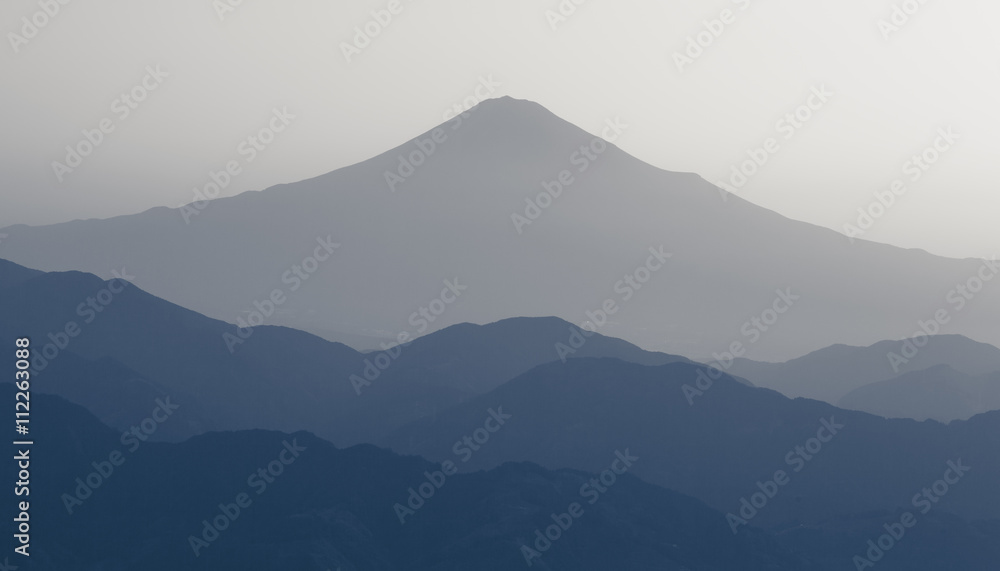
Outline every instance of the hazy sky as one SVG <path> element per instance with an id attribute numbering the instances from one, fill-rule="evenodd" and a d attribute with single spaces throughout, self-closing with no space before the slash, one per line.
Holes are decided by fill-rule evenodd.
<path id="1" fill-rule="evenodd" d="M 1000 80 L 1000 46 L 995 39 L 1000 3 L 986 0 L 935 2 L 861 0 L 821 3 L 786 0 L 723 0 L 679 3 L 648 0 L 530 1 L 443 0 L 323 2 L 316 0 L 173 0 L 169 2 L 6 0 L 0 8 L 0 26 L 7 40 L 0 52 L 3 82 L 0 105 L 5 133 L 0 142 L 0 225 L 54 223 L 78 218 L 107 217 L 193 201 L 193 189 L 234 159 L 246 165 L 223 196 L 311 177 L 374 156 L 442 122 L 448 109 L 492 80 L 493 94 L 534 100 L 586 130 L 598 132 L 607 118 L 619 117 L 630 125 L 617 144 L 637 157 L 664 169 L 696 172 L 712 182 L 729 182 L 733 166 L 748 160 L 747 149 L 770 148 L 766 162 L 736 191 L 742 197 L 790 217 L 840 230 L 857 220 L 859 206 L 880 214 L 864 237 L 956 257 L 1000 254 L 999 189 L 993 171 L 1000 156 L 1000 116 L 995 103 Z M 53 161 L 67 162 L 67 146 L 87 141 L 82 129 L 100 143 L 71 171 L 54 172 Z M 242 142 L 270 124 L 276 108 L 290 113 L 269 145 Z M 887 209 L 870 205 L 899 178 L 907 188 Z M 378 34 L 347 59 L 344 49 L 366 26 Z M 60 8 L 53 17 L 37 15 L 49 1 Z M 561 6 L 576 9 L 561 22 L 552 18 Z M 677 60 L 699 36 L 705 46 Z M 798 112 L 801 122 L 778 121 L 810 102 Z M 141 102 L 121 98 L 134 89 Z M 35 31 L 22 17 L 44 24 Z M 910 162 L 925 153 L 927 163 Z"/>

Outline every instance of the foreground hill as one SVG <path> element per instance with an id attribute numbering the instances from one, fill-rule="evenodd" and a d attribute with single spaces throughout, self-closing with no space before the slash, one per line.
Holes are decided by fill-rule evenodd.
<path id="1" fill-rule="evenodd" d="M 820 569 L 757 530 L 733 536 L 723 517 L 696 500 L 646 484 L 624 473 L 593 505 L 577 492 L 593 475 L 569 470 L 549 471 L 528 463 L 508 464 L 483 474 L 443 476 L 440 487 L 401 523 L 393 504 L 407 502 L 408 489 L 427 483 L 425 473 L 442 469 L 418 458 L 403 458 L 367 445 L 342 450 L 307 433 L 286 434 L 262 431 L 206 434 L 181 444 L 147 443 L 133 452 L 123 448 L 116 434 L 78 407 L 54 397 L 39 396 L 32 470 L 31 557 L 16 559 L 21 570 L 72 571 L 286 570 L 415 571 L 506 570 L 530 567 L 555 570 L 655 569 L 673 571 L 714 571 L 735 568 L 759 571 L 805 571 Z M 534 546 L 537 529 L 543 530 L 576 503 L 575 517 L 536 555 L 522 551 L 522 545 Z M 3 386 L 3 400 L 12 400 L 12 391 Z M 99 482 L 88 494 L 83 481 Z M 12 534 L 13 523 L 3 525 Z"/>
<path id="2" fill-rule="evenodd" d="M 470 457 L 461 467 L 466 470 L 487 469 L 515 459 L 534 462 L 549 468 L 601 469 L 604 449 L 627 447 L 644 461 L 633 472 L 647 481 L 697 497 L 719 511 L 731 512 L 782 469 L 791 479 L 753 520 L 754 525 L 811 526 L 865 512 L 911 508 L 912 496 L 940 479 L 953 461 L 974 467 L 934 507 L 971 521 L 1000 518 L 1000 497 L 995 493 L 1000 474 L 1000 410 L 946 425 L 931 421 L 890 420 L 805 399 L 791 400 L 771 390 L 748 387 L 723 376 L 700 394 L 692 393 L 706 369 L 681 362 L 651 368 L 610 359 L 578 359 L 540 366 L 489 393 L 431 418 L 425 418 L 402 428 L 384 442 L 398 452 L 439 460 Z M 484 417 L 501 410 L 512 418 L 484 444 L 462 440 L 484 424 Z"/>

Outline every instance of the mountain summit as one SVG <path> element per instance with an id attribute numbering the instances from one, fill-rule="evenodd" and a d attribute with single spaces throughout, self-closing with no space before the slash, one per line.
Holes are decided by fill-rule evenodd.
<path id="1" fill-rule="evenodd" d="M 140 287 L 160 297 L 229 323 L 288 325 L 334 340 L 411 338 L 460 322 L 487 323 L 514 316 L 556 316 L 651 349 L 696 356 L 737 352 L 755 359 L 787 359 L 834 343 L 869 344 L 882 339 L 907 337 L 940 309 L 952 316 L 944 330 L 1000 345 L 1000 292 L 986 288 L 975 296 L 976 312 L 963 312 L 947 300 L 949 291 L 978 274 L 982 262 L 953 260 L 863 241 L 852 243 L 835 232 L 788 219 L 721 191 L 695 175 L 660 170 L 624 153 L 611 141 L 628 136 L 628 125 L 613 116 L 593 128 L 608 141 L 564 121 L 537 104 L 505 97 L 489 101 L 377 157 L 312 179 L 175 209 L 158 208 L 134 215 L 45 226 L 8 228 L 0 256 L 39 270 L 81 270 L 107 277 L 124 266 Z"/>

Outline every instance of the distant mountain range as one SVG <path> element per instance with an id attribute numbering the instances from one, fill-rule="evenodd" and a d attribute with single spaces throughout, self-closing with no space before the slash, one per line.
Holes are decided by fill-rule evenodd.
<path id="1" fill-rule="evenodd" d="M 580 330 L 559 318 L 513 318 L 486 325 L 458 324 L 383 351 L 363 353 L 300 331 L 267 325 L 246 332 L 157 298 L 130 284 L 78 272 L 39 272 L 0 260 L 0 345 L 28 334 L 40 359 L 33 360 L 39 448 L 38 479 L 39 569 L 115 570 L 284 568 L 307 569 L 510 569 L 525 564 L 523 546 L 581 495 L 587 481 L 632 457 L 634 465 L 577 521 L 582 524 L 533 562 L 533 567 L 554 569 L 795 570 L 843 569 L 913 503 L 913 494 L 936 483 L 952 465 L 969 467 L 879 568 L 912 571 L 958 564 L 965 571 L 990 571 L 1000 553 L 1000 500 L 992 493 L 1000 473 L 1000 410 L 948 424 L 885 419 L 811 400 L 790 398 L 682 357 L 646 351 L 624 341 Z M 248 474 L 272 461 L 289 437 L 314 452 L 295 464 L 274 488 L 195 559 L 188 540 L 246 485 Z M 940 337 L 925 346 L 924 359 L 964 360 L 969 367 L 990 368 L 992 349 L 959 337 Z M 393 508 L 448 460 L 460 472 L 403 526 Z M 68 514 L 65 497 L 115 450 L 129 451 L 128 441 L 137 448 L 107 482 Z M 923 390 L 918 371 L 912 384 L 875 383 L 860 406 L 893 400 L 892 391 Z M 142 444 L 121 436 L 165 405 L 171 413 Z M 338 451 L 337 447 L 371 442 L 414 457 L 399 457 L 368 445 Z M 764 506 L 748 510 L 742 501 L 772 491 Z M 810 357 L 832 383 L 839 378 L 820 364 L 844 362 Z M 99 537 L 115 525 L 122 529 L 112 545 Z M 114 429 L 103 426 L 90 413 L 59 398 L 82 404 Z M 225 335 L 242 335 L 243 343 L 228 344 Z M 790 481 L 777 484 L 779 469 Z"/>
<path id="2" fill-rule="evenodd" d="M 365 354 L 290 328 L 259 326 L 231 353 L 224 337 L 233 327 L 156 298 L 133 285 L 117 284 L 80 272 L 40 273 L 0 260 L 0 340 L 30 335 L 38 346 L 33 364 L 42 383 L 35 389 L 63 396 L 88 407 L 105 422 L 121 429 L 145 417 L 157 398 L 170 397 L 181 406 L 175 419 L 156 437 L 176 440 L 207 431 L 263 428 L 289 431 L 310 430 L 342 446 L 373 441 L 411 420 L 440 411 L 488 391 L 538 365 L 560 359 L 557 347 L 582 332 L 557 318 L 518 318 L 487 325 L 456 325 L 385 352 Z M 569 357 L 613 357 L 650 365 L 689 361 L 682 357 L 646 351 L 620 340 L 593 333 Z M 76 337 L 64 332 L 71 321 L 77 326 Z M 100 313 L 87 304 L 93 298 Z M 106 303 L 96 301 L 104 290 Z"/>
<path id="3" fill-rule="evenodd" d="M 867 347 L 857 347 L 842 345 L 831 346 L 783 363 L 758 362 L 745 359 L 736 359 L 726 372 L 743 377 L 760 386 L 776 390 L 792 398 L 805 397 L 837 404 L 849 393 L 870 384 L 890 379 L 905 373 L 911 373 L 944 364 L 969 375 L 977 376 L 1000 371 L 1000 349 L 992 345 L 976 342 L 960 335 L 938 335 L 911 340 L 882 341 Z"/>
<path id="4" fill-rule="evenodd" d="M 859 240 L 852 243 L 836 232 L 785 218 L 724 192 L 695 175 L 662 171 L 638 160 L 530 102 L 504 98 L 485 101 L 461 117 L 369 160 L 313 179 L 223 199 L 198 202 L 184 209 L 159 208 L 104 220 L 82 220 L 41 227 L 6 227 L 0 256 L 43 271 L 80 270 L 108 278 L 125 268 L 139 286 L 159 297 L 225 322 L 292 326 L 330 339 L 359 343 L 368 338 L 393 339 L 404 333 L 411 338 L 461 322 L 490 323 L 512 316 L 556 316 L 651 349 L 686 355 L 724 355 L 738 342 L 737 358 L 787 359 L 836 343 L 864 344 L 911 335 L 940 314 L 940 330 L 1000 345 L 1000 287 L 967 287 L 998 269 L 979 260 L 954 260 Z M 608 117 L 607 125 L 584 125 L 613 138 L 628 128 L 627 119 Z"/>
<path id="5" fill-rule="evenodd" d="M 981 413 L 1000 409 L 1000 370 L 991 374 L 974 376 L 957 371 L 949 365 L 938 365 L 924 370 L 907 373 L 895 378 L 866 385 L 846 394 L 838 403 L 840 407 L 893 418 L 931 419 L 945 423 L 955 420 L 965 420 Z"/>
<path id="6" fill-rule="evenodd" d="M 38 391 L 53 393 L 85 405 L 108 424 L 124 430 L 145 418 L 160 398 L 179 404 L 176 416 L 152 437 L 156 440 L 177 440 L 212 430 L 270 429 L 288 431 L 309 430 L 340 446 L 374 442 L 434 459 L 451 455 L 451 444 L 467 431 L 455 419 L 466 418 L 473 428 L 489 407 L 542 406 L 535 421 L 543 423 L 523 436 L 551 435 L 553 451 L 523 456 L 546 441 L 520 442 L 504 457 L 498 447 L 469 466 L 527 459 L 552 468 L 598 469 L 573 455 L 575 439 L 564 430 L 584 430 L 587 451 L 597 435 L 609 439 L 629 426 L 660 427 L 662 431 L 625 431 L 626 435 L 669 449 L 672 439 L 707 421 L 695 434 L 730 434 L 730 438 L 705 445 L 732 453 L 719 455 L 728 463 L 739 457 L 768 458 L 780 451 L 755 450 L 746 426 L 731 419 L 743 416 L 770 435 L 776 422 L 789 428 L 778 434 L 808 433 L 824 415 L 855 414 L 812 402 L 790 400 L 727 375 L 702 392 L 708 369 L 683 357 L 644 351 L 624 341 L 594 334 L 563 365 L 555 348 L 578 330 L 557 318 L 514 318 L 488 325 L 455 325 L 386 352 L 365 354 L 293 329 L 259 326 L 233 354 L 222 339 L 230 326 L 158 299 L 129 284 L 97 313 L 78 315 L 79 306 L 112 284 L 79 272 L 39 273 L 2 261 L 4 280 L 0 295 L 0 341 L 27 334 L 37 341 Z M 931 390 L 905 381 L 875 384 L 844 405 L 881 414 L 892 407 L 905 410 L 907 403 L 936 401 L 939 410 L 954 412 L 953 400 L 974 407 L 956 381 Z M 645 463 L 649 481 L 690 493 L 721 509 L 720 488 L 703 474 L 725 468 L 706 464 L 696 454 L 682 471 L 694 478 L 682 484 L 672 478 L 672 460 L 659 469 L 654 461 Z M 843 360 L 823 354 L 845 350 L 836 346 L 781 366 L 800 366 L 799 379 L 829 379 L 831 385 L 848 376 L 834 367 L 862 369 L 867 360 L 881 367 L 881 344 Z M 914 365 L 944 359 L 988 371 L 997 349 L 952 336 L 932 339 Z M 858 421 L 888 435 L 901 425 L 860 414 Z M 959 426 L 932 428 L 914 424 L 912 435 L 943 430 L 934 440 L 963 432 Z M 61 333 L 71 321 L 82 330 L 72 339 Z M 957 448 L 976 450 L 986 442 L 955 442 Z M 712 409 L 730 400 L 738 410 Z M 767 377 L 753 376 L 759 385 L 775 384 Z M 916 444 L 903 440 L 892 444 L 906 450 Z M 452 435 L 432 437 L 441 425 Z M 781 447 L 782 439 L 767 438 L 768 445 Z M 991 422 L 993 415 L 982 415 L 973 422 Z M 991 400 L 981 400 L 977 406 L 988 411 Z M 578 383 L 594 394 L 577 392 Z M 59 354 L 44 360 L 49 348 Z"/>

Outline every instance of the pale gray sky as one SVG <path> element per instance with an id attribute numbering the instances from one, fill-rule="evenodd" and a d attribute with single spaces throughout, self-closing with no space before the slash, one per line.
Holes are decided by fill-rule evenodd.
<path id="1" fill-rule="evenodd" d="M 208 173 L 236 159 L 246 166 L 222 195 L 304 179 L 374 156 L 440 123 L 449 107 L 473 95 L 485 78 L 500 84 L 491 94 L 535 100 L 566 119 L 596 134 L 607 118 L 619 117 L 631 125 L 616 144 L 639 158 L 664 169 L 695 172 L 714 183 L 728 180 L 733 168 L 773 137 L 777 148 L 737 194 L 789 217 L 840 230 L 898 178 L 908 186 L 864 237 L 950 256 L 991 256 L 1000 252 L 998 185 L 992 171 L 1000 154 L 1000 116 L 995 103 L 1000 80 L 1000 48 L 995 40 L 1000 4 L 987 0 L 918 3 L 914 0 L 850 0 L 825 4 L 778 0 L 753 0 L 671 3 L 649 0 L 588 0 L 553 28 L 548 13 L 571 1 L 402 0 L 387 26 L 347 62 L 341 42 L 348 42 L 391 3 L 387 0 L 343 2 L 246 0 L 220 17 L 217 7 L 238 1 L 178 0 L 167 3 L 135 3 L 105 0 L 60 4 L 57 15 L 43 19 L 38 0 L 6 0 L 0 9 L 2 89 L 0 111 L 6 135 L 0 140 L 0 227 L 15 223 L 38 224 L 133 213 L 155 206 L 176 206 L 194 200 L 192 188 L 209 182 Z M 79 167 L 57 179 L 51 163 L 66 160 L 66 146 L 85 140 L 80 131 L 98 129 L 103 118 L 109 132 Z M 240 143 L 269 124 L 276 106 L 295 116 L 249 164 Z M 125 117 L 119 96 L 144 82 L 155 89 Z M 679 70 L 676 57 L 700 32 L 706 47 Z M 801 128 L 777 123 L 784 115 L 812 102 Z M 937 143 L 926 172 L 906 162 Z M 879 28 L 879 19 L 890 22 L 896 5 L 899 29 Z M 24 17 L 44 23 L 30 39 Z M 957 138 L 950 142 L 937 133 L 949 128 Z M 169 74 L 147 77 L 146 66 Z M 821 86 L 831 95 L 810 97 Z"/>

